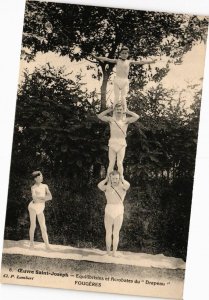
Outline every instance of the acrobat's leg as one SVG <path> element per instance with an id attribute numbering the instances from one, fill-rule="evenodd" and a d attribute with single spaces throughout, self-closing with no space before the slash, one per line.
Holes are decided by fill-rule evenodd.
<path id="1" fill-rule="evenodd" d="M 46 226 L 44 213 L 41 213 L 37 215 L 38 221 L 41 229 L 42 237 L 44 241 L 45 245 L 47 249 L 50 249 L 50 245 L 49 244 L 47 230 Z"/>
<path id="2" fill-rule="evenodd" d="M 29 235 L 30 239 L 30 246 L 31 248 L 34 247 L 34 235 L 36 227 L 36 214 L 35 210 L 31 209 L 29 209 L 30 223 Z"/>
<path id="3" fill-rule="evenodd" d="M 117 164 L 118 170 L 120 174 L 122 181 L 123 179 L 123 170 L 124 172 L 123 163 L 124 158 L 125 156 L 126 148 L 125 146 L 123 147 L 118 151 L 117 156 Z"/>
<path id="4" fill-rule="evenodd" d="M 119 216 L 114 220 L 113 238 L 113 256 L 116 256 L 116 253 L 118 248 L 119 240 L 119 236 L 120 230 L 122 226 L 123 220 L 123 214 Z"/>
<path id="5" fill-rule="evenodd" d="M 126 112 L 127 108 L 127 101 L 126 99 L 128 94 L 129 88 L 129 84 L 128 82 L 122 87 L 121 92 L 121 102 L 123 106 L 124 112 Z"/>
<path id="6" fill-rule="evenodd" d="M 120 102 L 120 96 L 121 90 L 119 86 L 115 80 L 114 82 L 114 99 L 113 108 L 114 108 L 116 104 Z"/>
<path id="7" fill-rule="evenodd" d="M 113 224 L 112 219 L 109 215 L 105 213 L 104 222 L 106 233 L 106 244 L 107 254 L 109 255 L 111 251 L 112 237 L 112 230 Z"/>
<path id="8" fill-rule="evenodd" d="M 116 153 L 110 146 L 109 148 L 109 153 L 108 151 L 109 161 L 109 165 L 107 171 L 107 176 L 109 176 L 110 172 L 112 172 L 114 168 L 116 159 Z"/>

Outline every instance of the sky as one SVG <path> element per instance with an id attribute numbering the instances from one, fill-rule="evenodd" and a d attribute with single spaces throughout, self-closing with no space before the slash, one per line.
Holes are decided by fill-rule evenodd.
<path id="1" fill-rule="evenodd" d="M 201 43 L 201 44 L 194 46 L 192 50 L 183 56 L 183 63 L 180 65 L 172 65 L 171 70 L 168 74 L 162 81 L 163 85 L 167 87 L 171 86 L 175 88 L 179 88 L 181 89 L 186 87 L 186 82 L 197 82 L 202 76 L 203 78 L 206 47 L 205 47 L 204 43 Z"/>

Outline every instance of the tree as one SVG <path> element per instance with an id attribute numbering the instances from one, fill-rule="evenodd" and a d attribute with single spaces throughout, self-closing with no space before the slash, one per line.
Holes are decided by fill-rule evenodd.
<path id="1" fill-rule="evenodd" d="M 63 68 L 54 69 L 49 63 L 40 68 L 36 68 L 33 73 L 25 72 L 24 80 L 19 87 L 15 123 L 14 139 L 11 166 L 6 228 L 6 238 L 14 239 L 17 235 L 23 239 L 27 238 L 29 222 L 27 211 L 27 205 L 31 198 L 30 187 L 32 183 L 29 179 L 32 170 L 39 169 L 43 172 L 53 194 L 53 200 L 46 208 L 46 214 L 51 242 L 69 244 L 79 247 L 100 247 L 104 245 L 103 232 L 103 221 L 101 217 L 104 211 L 105 199 L 95 186 L 100 180 L 100 171 L 102 166 L 107 166 L 107 155 L 108 125 L 99 122 L 95 115 L 99 108 L 99 101 L 94 93 L 89 94 L 80 90 L 80 76 L 73 81 Z M 185 258 L 188 232 L 197 132 L 200 102 L 200 94 L 199 87 L 194 87 L 194 101 L 189 111 L 181 105 L 173 103 L 173 99 L 179 95 L 174 91 L 165 89 L 161 85 L 142 93 L 137 90 L 130 94 L 129 107 L 140 114 L 140 121 L 129 125 L 128 134 L 128 144 L 125 161 L 126 177 L 131 183 L 131 188 L 127 196 L 125 204 L 124 229 L 121 233 L 121 249 L 132 251 L 143 251 L 183 257 Z"/>
<path id="2" fill-rule="evenodd" d="M 165 55 L 175 62 L 180 64 L 183 55 L 190 50 L 195 43 L 205 40 L 208 22 L 206 18 L 200 18 L 193 16 L 179 14 L 161 13 L 132 10 L 116 9 L 101 7 L 70 5 L 47 2 L 27 1 L 26 5 L 23 38 L 23 58 L 32 60 L 38 51 L 45 52 L 52 51 L 64 55 L 68 55 L 71 60 L 79 60 L 84 59 L 91 62 L 91 67 L 94 62 L 98 67 L 98 78 L 103 74 L 101 89 L 101 109 L 104 109 L 106 104 L 106 94 L 107 82 L 113 71 L 113 64 L 92 61 L 91 56 L 92 51 L 104 56 L 111 58 L 117 56 L 119 48 L 123 44 L 128 45 L 131 51 L 131 58 L 136 59 L 143 57 Z M 150 80 L 160 81 L 169 71 L 169 65 L 166 65 L 161 69 L 153 67 L 146 71 L 142 68 L 133 66 L 130 73 L 131 79 L 131 88 L 135 87 L 142 88 Z"/>
<path id="3" fill-rule="evenodd" d="M 128 146 L 125 162 L 127 162 L 127 172 L 134 178 L 138 175 L 138 182 L 146 180 L 149 178 L 159 178 L 166 177 L 168 182 L 174 182 L 176 178 L 193 178 L 196 148 L 201 92 L 200 86 L 195 86 L 189 85 L 188 89 L 193 90 L 193 103 L 190 108 L 185 108 L 182 99 L 178 98 L 181 92 L 165 89 L 162 85 L 158 85 L 157 88 L 152 88 L 146 92 L 133 92 L 129 99 L 129 105 L 130 109 L 136 111 L 140 116 L 140 121 L 133 125 L 128 132 Z"/>
<path id="4" fill-rule="evenodd" d="M 98 100 L 95 92 L 90 93 L 84 92 L 80 89 L 80 76 L 78 75 L 76 81 L 71 80 L 63 68 L 55 69 L 48 63 L 41 68 L 36 68 L 33 73 L 25 72 L 23 81 L 19 88 L 18 94 L 15 124 L 15 130 L 13 152 L 13 160 L 16 171 L 24 172 L 26 174 L 39 166 L 49 174 L 49 176 L 55 172 L 62 177 L 74 177 L 75 187 L 77 190 L 84 182 L 87 186 L 93 177 L 98 177 L 101 165 L 107 164 L 106 150 L 107 136 L 108 132 L 106 126 L 100 122 L 94 114 L 98 109 Z"/>

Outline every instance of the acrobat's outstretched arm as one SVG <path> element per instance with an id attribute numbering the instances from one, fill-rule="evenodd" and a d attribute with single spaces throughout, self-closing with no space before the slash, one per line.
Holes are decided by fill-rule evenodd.
<path id="1" fill-rule="evenodd" d="M 155 58 L 154 60 L 148 61 L 130 61 L 130 64 L 142 65 L 147 64 L 152 64 L 156 62 L 157 61 Z"/>
<path id="2" fill-rule="evenodd" d="M 128 117 L 126 121 L 127 123 L 131 123 L 135 122 L 139 119 L 139 115 L 131 111 L 130 112 L 127 108 L 126 113 L 129 115 L 131 115 L 131 117 Z"/>
<path id="3" fill-rule="evenodd" d="M 93 58 L 94 58 L 98 60 L 111 63 L 115 63 L 116 64 L 117 63 L 117 59 L 112 59 L 105 57 L 96 56 L 93 54 L 92 53 Z"/>
<path id="4" fill-rule="evenodd" d="M 107 114 L 113 111 L 112 108 L 108 108 L 108 109 L 104 111 L 97 115 L 97 117 L 101 120 L 105 122 L 110 122 L 112 118 L 112 117 L 107 116 Z"/>

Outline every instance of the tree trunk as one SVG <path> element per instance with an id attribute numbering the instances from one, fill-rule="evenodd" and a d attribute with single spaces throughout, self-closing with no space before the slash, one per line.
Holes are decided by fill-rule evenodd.
<path id="1" fill-rule="evenodd" d="M 113 64 L 109 64 L 109 68 L 107 70 L 106 67 L 107 64 L 102 64 L 102 68 L 103 76 L 103 81 L 101 87 L 101 111 L 105 110 L 106 108 L 106 102 L 107 86 L 108 80 L 112 71 L 112 70 L 114 66 Z"/>
<path id="2" fill-rule="evenodd" d="M 106 108 L 106 95 L 107 85 L 108 79 L 107 74 L 103 73 L 104 75 L 103 77 L 103 81 L 101 87 L 101 111 L 105 110 Z"/>

